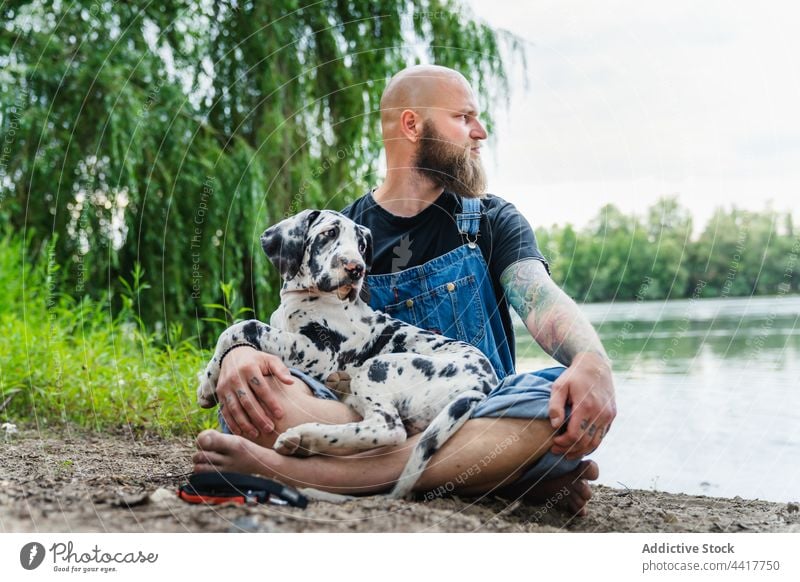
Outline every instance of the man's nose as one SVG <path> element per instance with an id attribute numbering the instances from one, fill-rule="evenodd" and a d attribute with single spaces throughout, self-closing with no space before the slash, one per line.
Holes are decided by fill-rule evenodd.
<path id="1" fill-rule="evenodd" d="M 470 133 L 470 138 L 477 140 L 483 140 L 487 139 L 488 135 L 487 131 L 478 119 L 474 119 L 474 125 Z"/>

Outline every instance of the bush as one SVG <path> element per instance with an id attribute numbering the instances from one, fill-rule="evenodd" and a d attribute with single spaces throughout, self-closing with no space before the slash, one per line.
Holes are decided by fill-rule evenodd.
<path id="1" fill-rule="evenodd" d="M 3 422 L 46 424 L 67 422 L 99 430 L 122 427 L 168 434 L 192 434 L 217 423 L 213 411 L 201 410 L 196 403 L 196 376 L 209 356 L 198 347 L 196 338 L 181 339 L 183 326 L 174 323 L 165 334 L 148 331 L 132 308 L 148 287 L 138 266 L 130 282 L 123 281 L 122 309 L 115 315 L 110 310 L 111 299 L 74 298 L 62 289 L 62 267 L 52 260 L 55 240 L 51 240 L 37 251 L 19 237 L 5 234 L 0 251 L 0 332 L 0 405 L 5 404 L 0 415 Z"/>

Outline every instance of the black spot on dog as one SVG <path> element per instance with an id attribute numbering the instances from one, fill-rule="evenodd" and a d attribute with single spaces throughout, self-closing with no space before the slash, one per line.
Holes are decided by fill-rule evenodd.
<path id="1" fill-rule="evenodd" d="M 266 325 L 256 321 L 249 321 L 243 326 L 242 331 L 244 339 L 249 342 L 256 346 L 260 346 L 260 327 L 267 328 L 268 329 Z"/>
<path id="2" fill-rule="evenodd" d="M 401 376 L 403 373 L 404 369 L 403 367 L 399 367 L 398 366 L 397 371 L 398 376 Z"/>
<path id="3" fill-rule="evenodd" d="M 482 384 L 482 391 L 484 394 L 488 394 L 492 391 L 493 387 L 490 383 L 484 380 Z"/>
<path id="4" fill-rule="evenodd" d="M 339 368 L 343 368 L 345 365 L 350 364 L 360 367 L 368 360 L 378 355 L 383 352 L 386 346 L 391 340 L 396 332 L 404 323 L 397 321 L 388 325 L 377 335 L 372 335 L 372 340 L 359 351 L 353 349 L 344 351 L 338 355 L 338 362 Z"/>
<path id="5" fill-rule="evenodd" d="M 305 247 L 305 232 L 301 229 L 297 228 L 291 230 L 288 236 L 283 236 L 278 232 L 274 233 L 262 240 L 262 248 L 275 267 L 279 270 L 281 277 L 287 280 L 291 279 L 298 273 L 303 256 Z"/>
<path id="6" fill-rule="evenodd" d="M 453 363 L 448 363 L 438 374 L 439 377 L 445 377 L 450 378 L 454 376 L 458 373 L 458 369 Z"/>
<path id="7" fill-rule="evenodd" d="M 387 380 L 388 367 L 388 363 L 383 361 L 376 360 L 371 363 L 368 372 L 368 377 L 371 381 L 379 383 L 383 383 Z"/>
<path id="8" fill-rule="evenodd" d="M 438 437 L 438 431 L 435 430 L 425 435 L 419 444 L 422 452 L 422 460 L 425 461 L 429 460 L 438 449 L 438 445 L 437 441 Z"/>
<path id="9" fill-rule="evenodd" d="M 319 288 L 324 291 L 330 291 L 334 288 L 328 287 L 331 283 L 328 274 L 320 278 L 320 275 L 324 269 L 324 265 L 318 259 L 323 256 L 323 250 L 330 242 L 329 238 L 323 235 L 319 235 L 314 238 L 309 247 L 309 270 L 312 277 L 318 281 Z M 323 287 L 323 281 L 325 281 L 325 287 Z"/>
<path id="10" fill-rule="evenodd" d="M 468 413 L 471 406 L 475 399 L 465 397 L 455 400 L 449 407 L 448 412 L 451 419 L 458 420 Z"/>
<path id="11" fill-rule="evenodd" d="M 209 377 L 211 377 L 211 373 L 209 370 L 207 373 L 207 377 L 211 378 Z"/>
<path id="12" fill-rule="evenodd" d="M 357 426 L 356 428 L 355 426 L 355 434 L 356 434 L 360 433 L 361 429 L 361 428 Z"/>
<path id="13" fill-rule="evenodd" d="M 402 322 L 398 321 L 390 323 L 384 327 L 365 350 L 371 355 L 368 357 L 373 357 L 383 352 L 388 343 L 393 339 L 398 329 L 402 327 Z"/>
<path id="14" fill-rule="evenodd" d="M 467 364 L 466 366 L 465 364 L 465 369 L 473 374 L 478 375 L 480 374 L 480 371 L 478 367 L 473 364 Z"/>
<path id="15" fill-rule="evenodd" d="M 355 361 L 357 353 L 355 349 L 351 349 L 339 353 L 337 360 L 338 368 L 341 369 Z"/>
<path id="16" fill-rule="evenodd" d="M 489 361 L 484 358 L 481 358 L 480 362 L 481 366 L 486 374 L 493 375 L 495 373 L 493 368 L 489 362 Z"/>
<path id="17" fill-rule="evenodd" d="M 429 379 L 433 378 L 435 374 L 435 368 L 433 364 L 428 360 L 423 358 L 414 358 L 412 361 L 412 365 L 419 370 Z"/>
<path id="18" fill-rule="evenodd" d="M 397 417 L 390 414 L 382 410 L 378 410 L 379 414 L 383 417 L 389 430 L 393 430 L 398 426 Z"/>
<path id="19" fill-rule="evenodd" d="M 317 287 L 322 291 L 330 292 L 336 290 L 337 286 L 332 279 L 327 273 L 317 279 Z"/>
<path id="20" fill-rule="evenodd" d="M 329 350 L 334 353 L 338 353 L 342 343 L 347 339 L 344 335 L 317 322 L 311 322 L 299 328 L 299 333 L 309 338 L 315 346 L 321 351 Z"/>
<path id="21" fill-rule="evenodd" d="M 402 399 L 397 405 L 398 412 L 402 418 L 408 416 L 409 406 L 409 399 L 407 398 Z"/>
<path id="22" fill-rule="evenodd" d="M 330 444 L 334 444 L 338 442 L 338 438 L 330 440 Z"/>
<path id="23" fill-rule="evenodd" d="M 407 337 L 405 333 L 397 333 L 392 340 L 392 353 L 404 353 L 408 352 L 406 344 L 406 337 Z"/>

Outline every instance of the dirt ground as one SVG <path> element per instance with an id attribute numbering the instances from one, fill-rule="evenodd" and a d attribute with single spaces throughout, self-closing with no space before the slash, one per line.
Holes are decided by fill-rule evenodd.
<path id="1" fill-rule="evenodd" d="M 147 435 L 90 433 L 70 428 L 44 432 L 24 431 L 4 439 L 0 434 L 0 532 L 296 532 L 558 532 L 800 532 L 800 512 L 797 504 L 670 494 L 661 492 L 595 487 L 588 518 L 572 518 L 558 509 L 494 498 L 478 500 L 448 498 L 425 502 L 392 501 L 379 497 L 367 497 L 341 503 L 312 501 L 306 510 L 276 506 L 192 505 L 181 501 L 173 494 L 191 469 L 192 439 L 165 439 Z"/>

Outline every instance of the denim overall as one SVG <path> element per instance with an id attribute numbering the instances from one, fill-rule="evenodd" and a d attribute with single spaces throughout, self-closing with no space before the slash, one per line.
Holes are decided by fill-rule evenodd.
<path id="1" fill-rule="evenodd" d="M 514 373 L 514 363 L 500 316 L 490 275 L 481 251 L 476 243 L 481 219 L 481 208 L 479 199 L 465 199 L 463 212 L 456 215 L 457 227 L 465 244 L 422 265 L 395 273 L 367 276 L 371 307 L 403 321 L 424 329 L 472 344 L 480 349 L 490 360 L 500 380 Z"/>
<path id="2" fill-rule="evenodd" d="M 371 307 L 415 326 L 470 343 L 477 347 L 490 359 L 501 382 L 473 411 L 472 418 L 487 417 L 504 417 L 538 419 L 548 419 L 550 393 L 552 384 L 566 368 L 560 366 L 523 374 L 516 374 L 509 344 L 502 323 L 489 270 L 477 242 L 482 214 L 480 199 L 462 198 L 462 212 L 456 214 L 456 223 L 464 243 L 459 247 L 422 265 L 394 273 L 367 276 Z M 513 485 L 528 487 L 564 474 L 577 467 L 579 460 L 567 460 L 562 456 L 547 452 Z M 291 369 L 291 373 L 306 382 L 317 397 L 331 399 L 337 398 L 324 384 L 299 370 Z"/>

